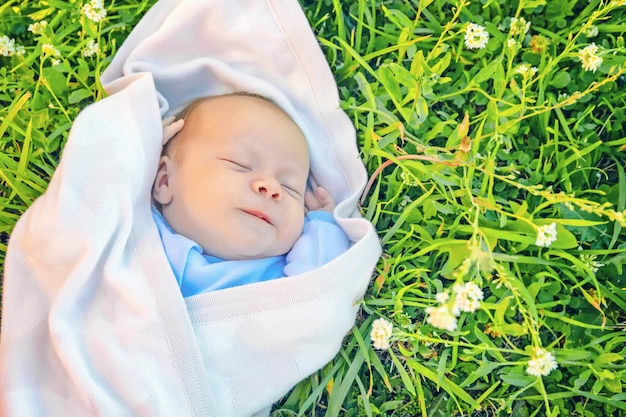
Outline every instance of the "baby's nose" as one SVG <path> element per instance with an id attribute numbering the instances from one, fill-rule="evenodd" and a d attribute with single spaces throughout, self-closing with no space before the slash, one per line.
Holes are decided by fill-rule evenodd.
<path id="1" fill-rule="evenodd" d="M 252 188 L 253 186 L 253 191 L 265 196 L 270 197 L 274 200 L 279 201 L 282 197 L 282 188 L 279 182 L 272 178 L 266 179 L 261 179 L 253 181 Z"/>

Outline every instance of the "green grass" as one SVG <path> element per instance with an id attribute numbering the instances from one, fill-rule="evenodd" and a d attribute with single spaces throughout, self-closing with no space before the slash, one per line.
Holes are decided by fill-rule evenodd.
<path id="1" fill-rule="evenodd" d="M 301 2 L 338 82 L 343 106 L 356 125 L 363 159 L 372 177 L 362 202 L 362 211 L 378 229 L 384 250 L 356 324 L 336 359 L 301 383 L 275 407 L 274 416 L 545 416 L 626 416 L 626 331 L 626 232 L 626 211 L 625 57 L 626 6 L 616 2 L 551 0 L 481 1 L 322 0 Z M 33 1 L 13 0 L 0 6 L 0 32 L 24 47 L 24 54 L 0 57 L 0 263 L 4 260 L 7 240 L 18 216 L 44 191 L 61 153 L 71 123 L 81 108 L 104 95 L 97 79 L 136 22 L 154 1 L 106 2 L 107 17 L 97 25 L 80 15 L 83 3 L 63 0 Z M 453 331 L 441 329 L 430 306 L 449 314 L 463 283 L 474 283 L 484 294 L 478 306 L 449 317 L 457 324 Z M 371 323 L 380 316 L 394 324 L 389 349 L 374 349 L 370 340 Z M 526 372 L 537 347 L 553 354 L 558 367 L 540 378 Z M 468 49 L 463 40 L 469 23 L 481 25 L 490 36 L 484 48 Z M 584 70 L 579 53 L 593 42 L 602 62 L 594 71 Z M 557 240 L 539 247 L 538 234 L 554 223 Z M 511 33 L 512 17 L 531 23 L 527 33 Z M 100 53 L 86 57 L 81 54 L 92 38 L 100 45 Z M 49 23 L 41 34 L 30 33 L 27 26 L 43 19 Z M 59 51 L 42 52 L 42 45 L 50 44 Z M 443 292 L 452 297 L 441 305 Z"/>

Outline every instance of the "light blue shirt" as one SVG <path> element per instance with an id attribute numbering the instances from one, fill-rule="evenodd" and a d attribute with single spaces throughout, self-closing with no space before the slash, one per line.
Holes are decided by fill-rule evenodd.
<path id="1" fill-rule="evenodd" d="M 285 255 L 249 260 L 225 260 L 203 253 L 202 248 L 195 241 L 174 232 L 157 209 L 152 206 L 152 214 L 158 228 L 168 260 L 184 297 L 188 297 L 197 294 L 258 282 L 291 276 L 310 271 L 329 262 L 348 249 L 349 241 L 342 229 L 336 224 L 331 213 L 323 211 L 310 211 L 306 215 L 302 234 L 289 252 Z"/>

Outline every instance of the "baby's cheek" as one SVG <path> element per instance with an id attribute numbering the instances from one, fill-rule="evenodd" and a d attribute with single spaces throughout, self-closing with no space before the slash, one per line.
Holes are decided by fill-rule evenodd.
<path id="1" fill-rule="evenodd" d="M 286 232 L 287 236 L 285 239 L 289 245 L 290 249 L 295 243 L 301 235 L 303 230 L 304 224 L 304 211 L 300 210 L 293 216 L 289 230 Z"/>

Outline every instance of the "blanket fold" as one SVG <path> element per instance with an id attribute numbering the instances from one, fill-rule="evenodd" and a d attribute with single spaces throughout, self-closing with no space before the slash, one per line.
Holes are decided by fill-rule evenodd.
<path id="1" fill-rule="evenodd" d="M 272 405 L 296 383 L 332 359 L 351 327 L 381 250 L 373 226 L 360 216 L 357 201 L 367 178 L 356 147 L 354 127 L 339 106 L 336 83 L 296 0 L 159 0 L 128 37 L 101 78 L 110 96 L 85 108 L 74 123 L 60 163 L 46 192 L 22 215 L 11 236 L 5 266 L 2 331 L 0 338 L 0 416 L 126 415 L 131 416 L 267 416 Z M 150 191 L 161 148 L 161 117 L 175 112 L 192 98 L 243 90 L 268 96 L 290 114 L 305 133 L 311 152 L 311 171 L 315 181 L 329 190 L 338 203 L 334 216 L 353 243 L 348 251 L 327 265 L 305 274 L 183 298 L 170 269 L 150 212 Z"/>

